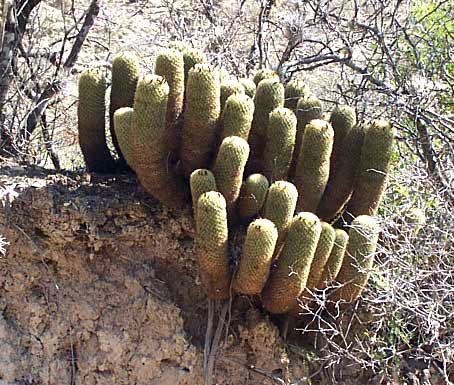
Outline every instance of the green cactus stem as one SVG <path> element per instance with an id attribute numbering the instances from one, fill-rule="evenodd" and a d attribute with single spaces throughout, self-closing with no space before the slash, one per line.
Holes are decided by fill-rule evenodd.
<path id="1" fill-rule="evenodd" d="M 134 164 L 134 157 L 135 149 L 133 145 L 133 141 L 131 140 L 133 135 L 132 130 L 132 120 L 134 112 L 132 107 L 123 107 L 116 110 L 113 117 L 114 121 L 114 129 L 118 140 L 118 144 L 126 162 L 131 168 Z"/>
<path id="2" fill-rule="evenodd" d="M 333 128 L 334 132 L 334 139 L 333 148 L 331 156 L 330 175 L 330 179 L 334 178 L 338 167 L 339 159 L 340 154 L 342 150 L 343 143 L 349 132 L 356 123 L 356 114 L 354 109 L 346 105 L 338 105 L 331 113 L 329 120 Z"/>
<path id="3" fill-rule="evenodd" d="M 322 220 L 329 221 L 333 220 L 342 210 L 351 195 L 357 174 L 361 155 L 361 150 L 364 139 L 364 135 L 367 130 L 367 125 L 363 123 L 358 123 L 349 131 L 343 143 L 342 149 L 338 155 L 337 160 L 338 165 L 334 177 L 330 177 L 317 210 L 317 214 Z"/>
<path id="4" fill-rule="evenodd" d="M 286 237 L 288 228 L 293 218 L 298 197 L 298 192 L 296 188 L 292 183 L 285 181 L 276 181 L 269 188 L 263 212 L 263 216 L 273 222 L 277 227 L 279 236 L 276 249 L 277 251 Z"/>
<path id="5" fill-rule="evenodd" d="M 269 183 L 266 177 L 261 174 L 251 174 L 243 183 L 240 193 L 240 197 L 238 203 L 238 214 L 243 221 L 246 221 L 255 216 L 260 212 L 264 204 L 269 187 Z"/>
<path id="6" fill-rule="evenodd" d="M 296 306 L 297 300 L 300 295 L 305 288 L 311 265 L 321 233 L 321 225 L 319 220 L 314 214 L 306 212 L 301 212 L 295 216 L 289 228 L 287 238 L 280 256 L 277 262 L 276 267 L 271 270 L 270 277 L 262 293 L 262 301 L 266 310 L 273 313 L 286 313 Z"/>
<path id="7" fill-rule="evenodd" d="M 351 199 L 348 203 L 346 211 L 354 218 L 360 215 L 375 215 L 380 203 L 386 187 L 387 178 L 390 171 L 395 131 L 388 121 L 381 120 L 372 121 L 365 135 L 360 157 L 359 168 Z"/>
<path id="8" fill-rule="evenodd" d="M 177 154 L 180 146 L 181 130 L 178 124 L 183 110 L 184 94 L 185 89 L 184 66 L 183 54 L 179 51 L 175 49 L 165 49 L 160 51 L 156 59 L 155 66 L 155 73 L 165 78 L 169 86 L 169 93 L 166 117 L 167 146 L 170 153 Z"/>
<path id="9" fill-rule="evenodd" d="M 115 163 L 106 144 L 105 125 L 105 120 L 106 108 L 105 103 L 106 81 L 101 71 L 94 69 L 89 69 L 81 74 L 78 85 L 79 97 L 77 114 L 78 118 L 78 131 L 79 143 L 87 169 L 91 172 L 106 173 L 114 172 L 116 167 Z"/>
<path id="10" fill-rule="evenodd" d="M 321 120 L 313 120 L 305 127 L 302 144 L 294 179 L 299 195 L 297 206 L 297 211 L 308 211 L 315 212 L 321 199 L 329 177 L 330 159 L 334 137 L 334 133 L 331 126 L 328 122 Z"/>
<path id="11" fill-rule="evenodd" d="M 309 274 L 307 280 L 305 289 L 299 298 L 302 304 L 310 302 L 314 299 L 314 292 L 317 287 L 333 248 L 335 241 L 336 233 L 333 227 L 329 224 L 325 222 L 321 222 L 321 233 L 311 265 Z"/>
<path id="12" fill-rule="evenodd" d="M 131 52 L 123 52 L 118 54 L 113 58 L 112 65 L 112 83 L 110 97 L 110 107 L 109 111 L 110 127 L 112 142 L 118 154 L 120 162 L 122 162 L 123 156 L 121 149 L 119 145 L 114 127 L 114 114 L 117 109 L 124 107 L 132 107 L 133 105 L 135 92 L 139 76 L 139 64 L 137 56 Z"/>
<path id="13" fill-rule="evenodd" d="M 298 80 L 290 80 L 285 87 L 285 100 L 284 107 L 285 107 L 291 110 L 297 115 L 297 106 L 299 99 L 309 96 L 311 92 L 309 88 L 304 81 Z"/>
<path id="14" fill-rule="evenodd" d="M 293 154 L 295 142 L 297 120 L 295 115 L 290 109 L 284 108 L 277 108 L 270 112 L 267 133 L 267 137 L 264 155 L 264 175 L 272 182 L 278 180 L 286 180 L 287 178 Z"/>
<path id="15" fill-rule="evenodd" d="M 338 283 L 342 285 L 339 289 L 335 290 L 329 298 L 334 301 L 344 301 L 350 303 L 354 301 L 360 296 L 366 285 L 370 275 L 370 271 L 373 265 L 374 259 L 374 255 L 377 245 L 379 233 L 379 227 L 374 218 L 366 215 L 361 215 L 354 220 L 349 231 L 349 239 L 341 268 L 336 279 Z"/>
<path id="16" fill-rule="evenodd" d="M 323 113 L 323 106 L 321 101 L 313 94 L 309 93 L 298 100 L 296 113 L 297 117 L 297 131 L 293 156 L 291 167 L 289 173 L 289 178 L 292 180 L 295 174 L 299 155 L 301 151 L 302 141 L 303 136 L 306 125 L 312 120 L 317 119 L 322 119 Z"/>
<path id="17" fill-rule="evenodd" d="M 220 91 L 220 95 L 221 111 L 224 110 L 225 105 L 227 100 L 229 96 L 236 94 L 245 94 L 245 91 L 243 86 L 237 80 L 233 79 L 227 79 L 229 80 L 224 80 L 221 82 Z"/>
<path id="18" fill-rule="evenodd" d="M 199 270 L 201 274 L 201 278 L 207 295 L 210 299 L 225 299 L 229 297 L 229 292 L 231 277 L 228 255 L 228 233 L 226 203 L 224 198 L 221 193 L 212 191 L 202 194 L 199 199 L 197 206 L 196 229 L 196 242 Z"/>
<path id="19" fill-rule="evenodd" d="M 145 190 L 166 205 L 175 208 L 180 207 L 186 202 L 188 194 L 187 188 L 177 177 L 170 166 L 167 146 L 166 117 L 169 89 L 167 82 L 163 77 L 156 75 L 148 75 L 139 81 L 135 96 L 132 128 L 135 151 L 133 168 Z"/>
<path id="20" fill-rule="evenodd" d="M 224 196 L 226 200 L 229 212 L 233 209 L 239 196 L 243 178 L 244 168 L 249 155 L 249 144 L 243 139 L 236 136 L 231 136 L 224 139 L 220 147 L 213 169 L 218 189 Z"/>
<path id="21" fill-rule="evenodd" d="M 237 136 L 243 138 L 244 140 L 248 140 L 252 122 L 254 110 L 254 104 L 251 98 L 244 94 L 233 94 L 227 99 L 223 113 L 223 128 L 221 136 L 221 141 L 228 136 Z"/>
<path id="22" fill-rule="evenodd" d="M 179 41 L 173 41 L 169 43 L 169 48 L 175 49 L 179 51 L 183 54 L 184 66 L 184 75 L 185 83 L 187 81 L 190 69 L 194 67 L 197 64 L 207 63 L 206 55 L 198 49 L 192 47 L 187 43 Z"/>
<path id="23" fill-rule="evenodd" d="M 341 229 L 335 229 L 335 239 L 333 247 L 325 266 L 317 287 L 319 289 L 324 289 L 335 280 L 341 268 L 347 244 L 349 237 L 345 231 Z"/>
<path id="24" fill-rule="evenodd" d="M 262 80 L 266 79 L 270 79 L 274 80 L 279 81 L 279 77 L 277 73 L 275 71 L 268 69 L 259 69 L 255 74 L 253 78 L 253 81 L 257 87 Z"/>
<path id="25" fill-rule="evenodd" d="M 252 100 L 253 99 L 256 91 L 256 85 L 252 79 L 248 78 L 240 78 L 239 81 L 243 86 L 245 91 L 245 94 L 249 96 Z"/>
<path id="26" fill-rule="evenodd" d="M 266 133 L 268 125 L 270 112 L 276 108 L 283 107 L 284 101 L 284 88 L 278 79 L 272 78 L 274 79 L 264 79 L 258 84 L 254 99 L 255 109 L 251 130 L 249 136 L 249 140 L 251 151 L 250 158 L 247 167 L 247 174 L 262 172 L 263 168 L 263 156 L 266 140 Z"/>
<path id="27" fill-rule="evenodd" d="M 234 288 L 241 293 L 251 295 L 259 294 L 262 290 L 268 278 L 278 234 L 276 227 L 270 220 L 264 219 L 257 219 L 248 226 L 246 238 L 244 244 L 238 270 L 234 282 Z"/>
<path id="28" fill-rule="evenodd" d="M 216 137 L 216 129 L 220 113 L 220 84 L 218 71 L 213 67 L 206 64 L 196 64 L 189 72 L 189 76 L 187 85 L 186 104 L 184 114 L 184 123 L 180 156 L 183 174 L 188 177 L 194 169 L 201 168 L 207 168 L 211 159 Z"/>
<path id="29" fill-rule="evenodd" d="M 193 208 L 194 214 L 194 218 L 197 218 L 197 206 L 198 200 L 201 195 L 206 192 L 213 191 L 218 191 L 214 174 L 210 170 L 204 169 L 197 169 L 192 172 L 190 176 L 190 188 L 192 199 Z"/>

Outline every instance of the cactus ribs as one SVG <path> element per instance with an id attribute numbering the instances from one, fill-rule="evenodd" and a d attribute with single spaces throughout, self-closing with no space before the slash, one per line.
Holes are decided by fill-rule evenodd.
<path id="1" fill-rule="evenodd" d="M 140 75 L 139 61 L 132 53 L 121 53 L 113 59 L 110 110 L 110 131 L 119 160 L 116 164 L 106 145 L 105 126 L 105 101 L 106 81 L 97 70 L 88 70 L 80 76 L 78 116 L 80 144 L 88 170 L 92 172 L 111 172 L 123 162 L 132 169 L 147 192 L 170 208 L 180 208 L 192 200 L 196 229 L 196 241 L 199 269 L 207 296 L 211 299 L 228 299 L 233 292 L 261 296 L 263 308 L 272 313 L 293 313 L 300 303 L 313 304 L 318 289 L 324 289 L 336 281 L 341 288 L 331 291 L 330 300 L 352 302 L 359 297 L 367 282 L 373 262 L 379 230 L 375 216 L 386 186 L 394 138 L 394 129 L 386 121 L 358 122 L 354 111 L 350 106 L 338 105 L 329 115 L 324 112 L 322 103 L 303 81 L 292 81 L 284 86 L 272 70 L 259 70 L 252 79 L 231 77 L 226 71 L 208 64 L 204 53 L 174 41 L 156 57 L 155 74 Z M 239 238 L 244 240 L 238 248 L 242 251 L 233 265 L 229 245 Z"/>

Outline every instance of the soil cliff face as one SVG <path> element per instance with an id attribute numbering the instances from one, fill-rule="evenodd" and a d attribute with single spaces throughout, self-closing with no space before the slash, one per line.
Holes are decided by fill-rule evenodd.
<path id="1" fill-rule="evenodd" d="M 0 232 L 9 243 L 6 255 L 0 259 L 0 384 L 203 384 L 203 347 L 206 319 L 206 300 L 201 288 L 194 257 L 193 226 L 190 208 L 178 213 L 171 212 L 143 194 L 132 176 L 120 176 L 92 181 L 88 175 L 68 174 L 62 175 L 39 169 L 26 168 L 4 161 L 0 167 L 0 196 L 3 207 L 0 213 Z M 270 384 L 274 382 L 250 366 L 284 377 L 291 371 L 301 377 L 304 373 L 296 363 L 291 369 L 276 327 L 245 301 L 239 302 L 231 313 L 232 323 L 216 363 L 215 381 L 219 384 Z"/>

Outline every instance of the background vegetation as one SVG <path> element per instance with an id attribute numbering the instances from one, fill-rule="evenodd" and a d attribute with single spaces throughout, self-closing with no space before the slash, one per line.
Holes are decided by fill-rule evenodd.
<path id="1" fill-rule="evenodd" d="M 110 57 L 122 48 L 135 50 L 142 59 L 145 67 L 151 68 L 155 50 L 172 40 L 184 40 L 205 51 L 211 62 L 225 67 L 236 76 L 251 75 L 255 69 L 267 67 L 277 71 L 284 82 L 294 78 L 303 78 L 329 108 L 340 102 L 354 106 L 360 119 L 386 117 L 399 129 L 394 160 L 394 170 L 380 214 L 383 233 L 372 281 L 360 302 L 342 317 L 326 310 L 315 313 L 302 309 L 307 321 L 301 331 L 306 337 L 317 331 L 310 345 L 315 367 L 313 381 L 324 377 L 331 383 L 342 383 L 342 376 L 355 370 L 367 373 L 373 383 L 446 384 L 454 382 L 454 222 L 452 214 L 454 200 L 454 0 L 335 0 L 279 1 L 275 0 L 111 1 L 66 1 L 54 3 L 37 0 L 3 0 L 0 63 L 0 151 L 4 157 L 13 157 L 19 161 L 57 169 L 80 168 L 82 163 L 77 149 L 75 115 L 76 89 L 74 85 L 78 73 L 89 65 L 109 69 Z M 415 219 L 415 207 L 425 214 L 425 223 L 421 225 Z M 300 349 L 289 344 L 289 349 Z"/>

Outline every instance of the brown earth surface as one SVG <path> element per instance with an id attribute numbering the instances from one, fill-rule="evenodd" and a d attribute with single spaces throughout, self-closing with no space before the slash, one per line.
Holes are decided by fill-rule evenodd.
<path id="1" fill-rule="evenodd" d="M 0 231 L 9 243 L 6 256 L 0 259 L 0 384 L 202 384 L 203 342 L 206 323 L 206 305 L 194 259 L 193 226 L 189 208 L 176 215 L 143 194 L 137 186 L 133 177 L 121 176 L 93 181 L 88 175 L 58 174 L 37 168 L 26 168 L 4 160 L 0 170 L 1 201 L 4 209 L 0 211 Z M 259 370 L 285 377 L 304 378 L 306 364 L 299 359 L 290 362 L 276 326 L 245 300 L 238 299 L 232 306 L 231 327 L 216 362 L 215 384 L 273 384 Z"/>

